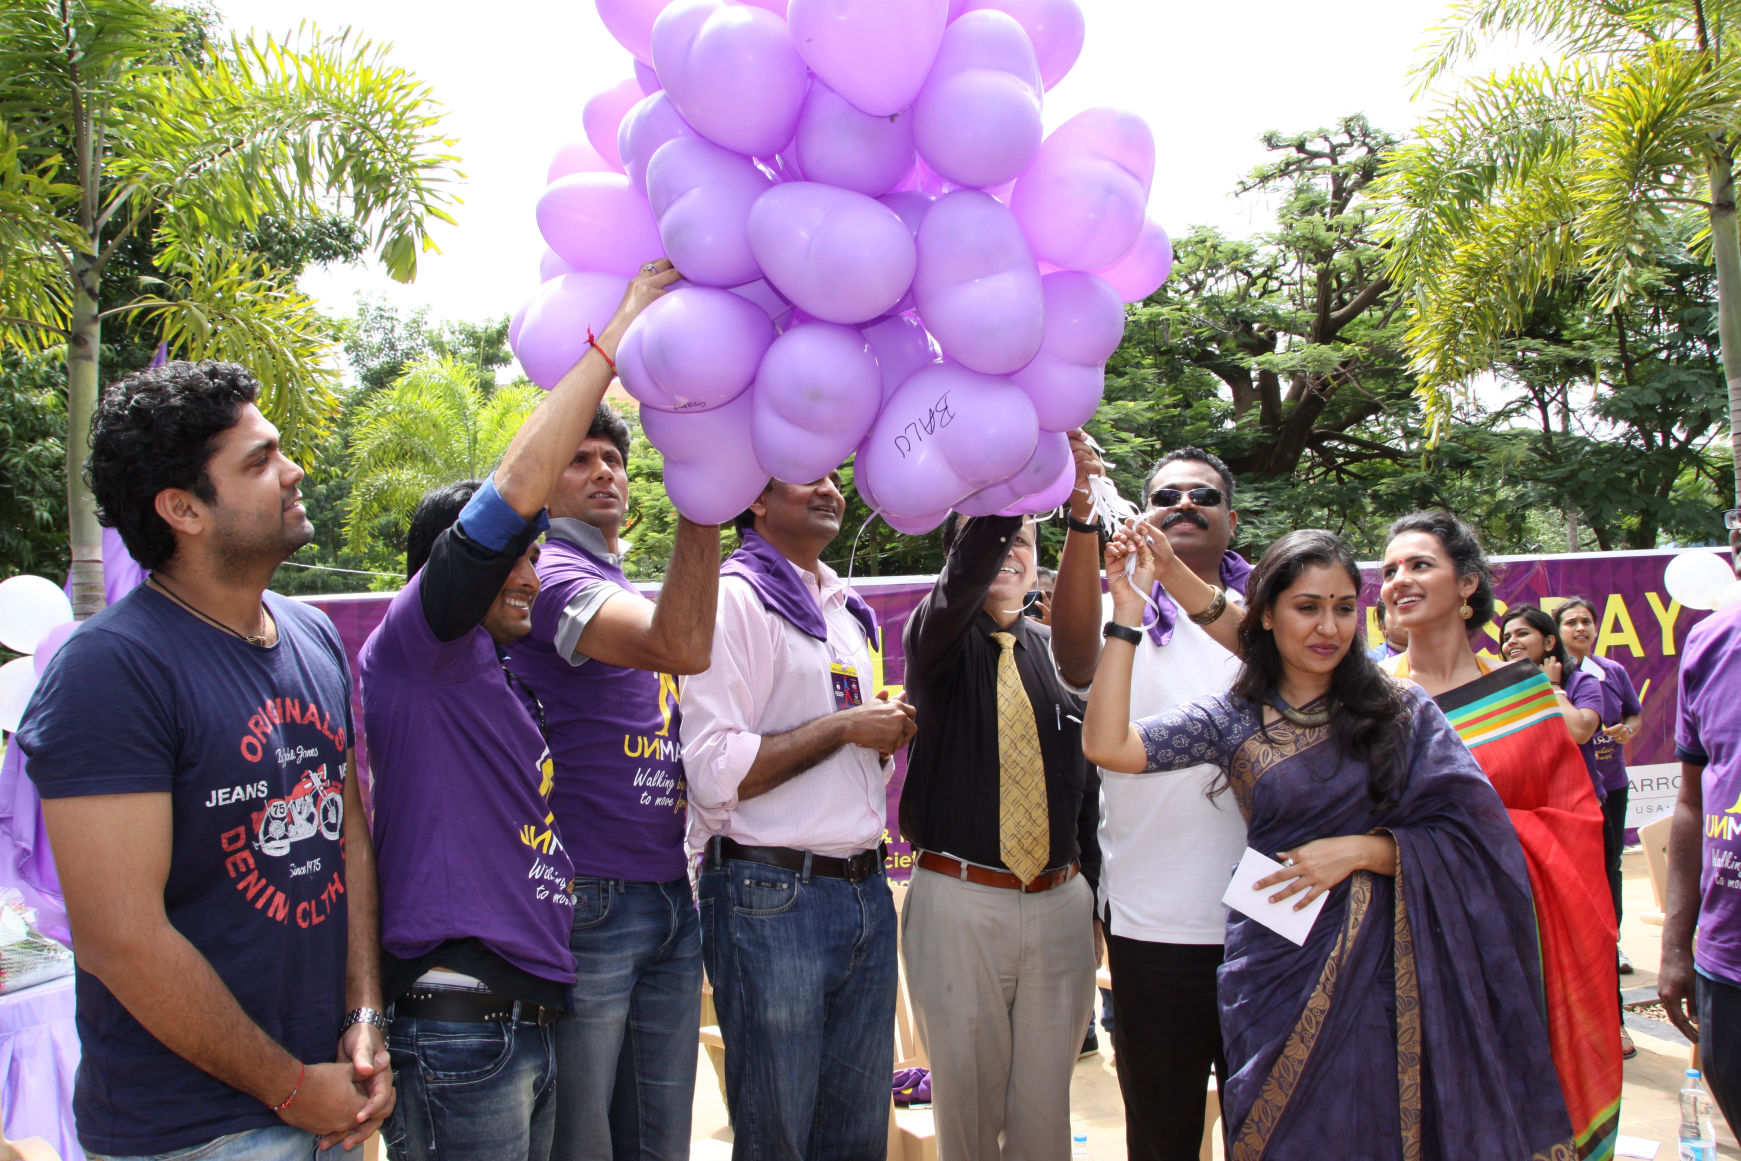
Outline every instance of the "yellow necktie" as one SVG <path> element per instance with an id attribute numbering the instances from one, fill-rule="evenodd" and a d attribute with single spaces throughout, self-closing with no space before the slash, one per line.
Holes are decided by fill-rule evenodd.
<path id="1" fill-rule="evenodd" d="M 998 665 L 997 701 L 1000 775 L 1000 855 L 1008 868 L 1026 884 L 1033 882 L 1046 867 L 1051 842 L 1043 766 L 1033 709 L 1022 683 L 1013 652 L 1015 637 L 1006 631 L 989 635 L 1002 647 Z"/>

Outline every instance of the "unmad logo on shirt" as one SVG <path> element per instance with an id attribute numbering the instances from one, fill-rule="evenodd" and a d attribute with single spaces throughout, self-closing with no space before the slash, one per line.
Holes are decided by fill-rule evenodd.
<path id="1" fill-rule="evenodd" d="M 341 752 L 347 749 L 346 733 L 342 721 L 335 727 L 330 717 L 313 702 L 293 697 L 267 699 L 253 711 L 247 722 L 247 732 L 240 740 L 241 755 L 252 764 L 267 758 L 266 742 L 284 725 L 292 724 L 312 726 L 333 743 Z"/>

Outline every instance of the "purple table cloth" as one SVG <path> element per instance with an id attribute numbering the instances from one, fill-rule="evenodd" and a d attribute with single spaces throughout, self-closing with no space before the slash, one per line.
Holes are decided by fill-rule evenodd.
<path id="1" fill-rule="evenodd" d="M 71 1106 L 75 1074 L 80 1060 L 80 1047 L 74 1023 L 74 978 L 70 975 L 8 995 L 0 995 L 0 1109 L 4 1112 L 3 1131 L 8 1139 L 42 1137 L 57 1149 L 63 1161 L 85 1161 L 85 1155 L 78 1144 Z"/>

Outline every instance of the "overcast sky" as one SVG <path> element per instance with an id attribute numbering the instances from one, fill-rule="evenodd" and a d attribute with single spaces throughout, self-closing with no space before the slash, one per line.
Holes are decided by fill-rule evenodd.
<path id="1" fill-rule="evenodd" d="M 1412 100 L 1408 71 L 1445 7 L 1443 0 L 1345 0 L 1314 6 L 1291 0 L 1188 0 L 1160 5 L 1146 0 L 1082 0 L 1087 19 L 1086 45 L 1072 73 L 1047 95 L 1047 129 L 1094 105 L 1115 105 L 1144 115 L 1156 134 L 1159 161 L 1150 205 L 1175 237 L 1201 223 L 1244 234 L 1269 225 L 1269 206 L 1227 192 L 1264 157 L 1258 137 L 1266 130 L 1298 131 L 1330 124 L 1346 113 L 1365 112 L 1378 127 L 1405 133 L 1428 107 Z M 587 97 L 631 75 L 631 57 L 605 31 L 590 0 L 512 2 L 482 5 L 429 0 L 217 0 L 229 28 L 283 35 L 305 20 L 329 31 L 345 26 L 392 45 L 392 59 L 427 82 L 448 111 L 444 127 L 458 142 L 465 179 L 455 227 L 437 226 L 440 254 L 425 255 L 416 284 L 401 287 L 372 269 L 352 268 L 310 273 L 303 283 L 329 313 L 348 314 L 358 292 L 384 297 L 406 309 L 427 305 L 437 319 L 479 319 L 511 313 L 534 289 L 541 246 L 532 210 L 555 145 L 582 134 L 579 114 Z"/>

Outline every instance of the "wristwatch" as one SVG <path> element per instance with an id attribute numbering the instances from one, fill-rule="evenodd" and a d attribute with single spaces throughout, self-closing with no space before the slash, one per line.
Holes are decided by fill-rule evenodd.
<path id="1" fill-rule="evenodd" d="M 1138 629 L 1120 624 L 1115 621 L 1108 621 L 1103 627 L 1103 636 L 1110 639 L 1115 638 L 1128 642 L 1134 646 L 1141 644 L 1142 634 Z"/>
<path id="2" fill-rule="evenodd" d="M 347 1012 L 341 1021 L 339 1032 L 341 1036 L 353 1026 L 359 1023 L 368 1023 L 385 1033 L 389 1028 L 389 1021 L 384 1014 L 370 1007 L 360 1007 Z"/>
<path id="3" fill-rule="evenodd" d="M 1215 590 L 1215 595 L 1210 603 L 1202 612 L 1195 614 L 1188 614 L 1188 618 L 1192 623 L 1202 627 L 1206 627 L 1212 624 L 1222 616 L 1228 604 L 1225 588 L 1214 586 Z"/>
<path id="4" fill-rule="evenodd" d="M 1070 530 L 1099 535 L 1104 533 L 1103 525 L 1098 521 L 1091 523 L 1077 520 L 1066 508 L 1067 525 Z"/>

